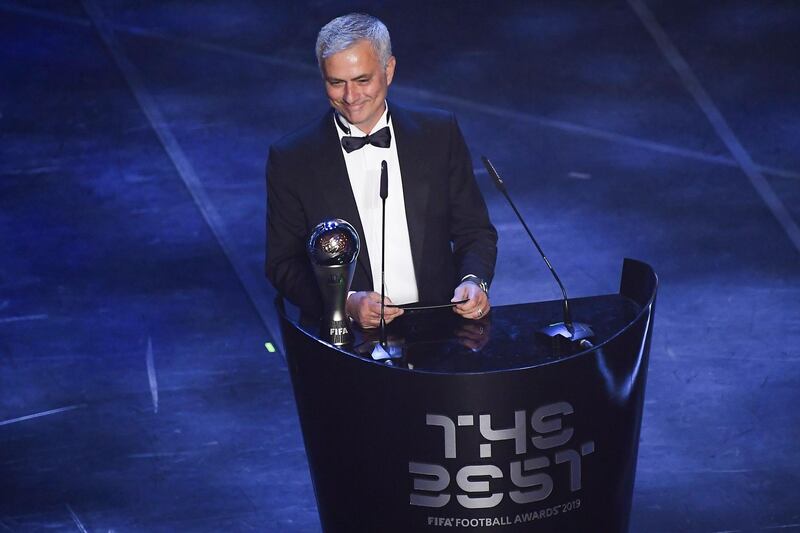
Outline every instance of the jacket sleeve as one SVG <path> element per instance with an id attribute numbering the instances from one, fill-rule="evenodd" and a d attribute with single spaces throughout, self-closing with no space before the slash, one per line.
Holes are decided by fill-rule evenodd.
<path id="1" fill-rule="evenodd" d="M 266 175 L 267 201 L 267 209 L 266 276 L 280 294 L 309 315 L 318 316 L 322 308 L 321 298 L 313 271 L 305 249 L 307 228 L 304 212 L 296 187 L 299 186 L 291 171 L 292 166 L 287 157 L 277 148 L 273 146 L 269 153 Z"/>
<path id="2" fill-rule="evenodd" d="M 487 207 L 476 181 L 469 152 L 455 117 L 451 114 L 450 127 L 449 160 L 449 172 L 450 238 L 453 244 L 453 252 L 455 257 L 458 280 L 469 274 L 475 275 L 490 283 L 493 278 L 497 254 L 497 233 L 489 218 Z"/>

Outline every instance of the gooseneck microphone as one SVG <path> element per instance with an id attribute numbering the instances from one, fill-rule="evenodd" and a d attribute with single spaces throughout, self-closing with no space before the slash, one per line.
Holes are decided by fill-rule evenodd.
<path id="1" fill-rule="evenodd" d="M 386 201 L 388 197 L 388 173 L 386 160 L 381 162 L 380 189 L 380 197 L 382 201 L 381 254 L 381 293 L 380 326 L 380 343 L 386 349 L 387 343 L 385 317 L 385 305 L 384 301 L 385 295 L 385 245 L 386 217 Z"/>
<path id="2" fill-rule="evenodd" d="M 590 338 L 594 335 L 590 327 L 586 324 L 573 322 L 570 310 L 569 300 L 565 288 L 555 270 L 544 253 L 513 201 L 507 190 L 503 181 L 490 161 L 484 156 L 480 157 L 488 173 L 498 189 L 505 197 L 529 236 L 561 290 L 562 294 L 563 322 L 551 324 L 540 330 L 541 333 L 549 337 L 560 336 L 577 343 L 584 348 L 591 348 Z"/>

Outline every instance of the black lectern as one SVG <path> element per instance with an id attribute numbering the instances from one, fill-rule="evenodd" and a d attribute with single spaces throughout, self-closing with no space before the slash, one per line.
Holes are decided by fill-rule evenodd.
<path id="1" fill-rule="evenodd" d="M 408 533 L 458 530 L 511 532 L 627 532 L 632 496 L 657 283 L 653 269 L 640 261 L 624 260 L 620 293 L 573 300 L 574 319 L 591 324 L 595 332 L 595 348 L 584 352 L 539 336 L 536 329 L 561 319 L 560 301 L 495 307 L 485 321 L 465 321 L 448 310 L 408 313 L 389 326 L 389 350 L 400 356 L 392 367 L 363 356 L 374 341 L 361 335 L 349 352 L 318 340 L 314 330 L 287 316 L 281 301 L 278 305 L 285 347 L 323 530 L 329 533 Z"/>

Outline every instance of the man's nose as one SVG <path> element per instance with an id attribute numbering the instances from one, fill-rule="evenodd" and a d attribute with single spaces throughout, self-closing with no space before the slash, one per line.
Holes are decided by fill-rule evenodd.
<path id="1" fill-rule="evenodd" d="M 357 93 L 356 86 L 346 83 L 344 90 L 344 95 L 343 99 L 347 104 L 352 103 L 356 101 L 357 97 Z"/>

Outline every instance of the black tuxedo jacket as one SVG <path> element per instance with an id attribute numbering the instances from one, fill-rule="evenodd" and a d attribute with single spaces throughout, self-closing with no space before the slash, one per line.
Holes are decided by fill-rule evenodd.
<path id="1" fill-rule="evenodd" d="M 475 181 L 470 155 L 454 116 L 444 111 L 409 109 L 391 103 L 391 115 L 402 179 L 411 250 L 420 301 L 424 303 L 443 303 L 450 300 L 455 287 L 466 274 L 473 274 L 488 281 L 493 278 L 497 249 L 497 234 L 489 219 L 485 203 Z M 319 315 L 322 307 L 320 294 L 305 248 L 310 231 L 323 220 L 341 218 L 351 223 L 358 231 L 361 247 L 351 291 L 374 290 L 369 257 L 380 258 L 380 250 L 368 251 L 362 225 L 352 191 L 331 110 L 319 120 L 273 144 L 270 149 L 267 167 L 267 244 L 266 275 L 280 293 L 308 314 Z"/>

